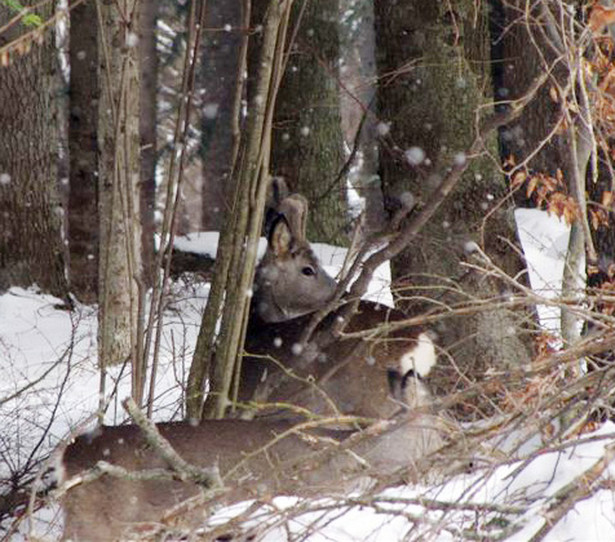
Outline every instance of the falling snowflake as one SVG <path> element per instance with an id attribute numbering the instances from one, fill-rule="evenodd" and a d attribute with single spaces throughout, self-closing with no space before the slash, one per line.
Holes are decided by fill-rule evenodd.
<path id="1" fill-rule="evenodd" d="M 137 46 L 139 41 L 139 38 L 137 34 L 133 32 L 129 32 L 126 36 L 126 46 L 130 48 L 133 48 Z"/>
<path id="2" fill-rule="evenodd" d="M 416 166 L 420 165 L 425 159 L 426 155 L 424 150 L 419 147 L 415 146 L 406 150 L 404 154 L 407 160 L 411 165 Z"/>
<path id="3" fill-rule="evenodd" d="M 205 104 L 203 108 L 203 114 L 206 119 L 214 119 L 217 117 L 219 109 L 219 104 L 217 103 L 212 102 Z"/>

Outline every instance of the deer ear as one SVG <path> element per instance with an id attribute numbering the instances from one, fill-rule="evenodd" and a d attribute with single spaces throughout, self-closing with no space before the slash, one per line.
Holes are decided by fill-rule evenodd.
<path id="1" fill-rule="evenodd" d="M 278 216 L 273 223 L 269 237 L 269 245 L 276 256 L 282 256 L 286 254 L 290 251 L 292 240 L 292 234 L 288 223 L 284 215 L 278 215 Z"/>

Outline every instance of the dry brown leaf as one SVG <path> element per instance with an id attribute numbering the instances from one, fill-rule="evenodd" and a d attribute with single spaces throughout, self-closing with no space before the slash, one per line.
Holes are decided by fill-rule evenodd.
<path id="1" fill-rule="evenodd" d="M 533 176 L 529 179 L 526 191 L 526 197 L 530 197 L 533 193 L 538 185 L 539 177 L 537 176 Z"/>
<path id="2" fill-rule="evenodd" d="M 593 7 L 588 20 L 588 25 L 594 34 L 599 34 L 604 30 L 607 25 L 615 23 L 615 8 L 606 7 L 596 3 Z"/>
<path id="3" fill-rule="evenodd" d="M 515 189 L 521 186 L 525 181 L 527 177 L 527 173 L 524 171 L 518 171 L 512 176 L 511 181 L 511 186 L 514 190 Z"/>

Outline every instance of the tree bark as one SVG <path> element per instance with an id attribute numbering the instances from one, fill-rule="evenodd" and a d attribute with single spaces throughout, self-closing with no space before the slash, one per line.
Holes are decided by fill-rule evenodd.
<path id="1" fill-rule="evenodd" d="M 344 164 L 343 138 L 341 122 L 339 82 L 340 39 L 339 34 L 339 0 L 330 0 L 326 2 L 297 2 L 293 7 L 288 46 L 294 37 L 287 59 L 274 116 L 271 165 L 272 175 L 283 177 L 291 191 L 303 194 L 311 204 L 307 229 L 307 239 L 347 246 L 350 227 L 346 196 L 346 176 L 337 177 Z M 262 2 L 256 2 L 254 18 L 256 24 L 262 16 Z"/>
<path id="2" fill-rule="evenodd" d="M 234 101 L 235 93 L 238 85 L 243 85 L 240 63 L 240 52 L 243 32 L 247 30 L 241 28 L 242 18 L 242 2 L 209 2 L 207 6 L 207 31 L 204 35 L 201 66 L 199 76 L 201 91 L 201 151 L 203 179 L 202 190 L 203 211 L 202 218 L 202 226 L 204 230 L 220 230 L 228 209 L 229 185 L 230 180 L 234 139 L 233 129 Z"/>
<path id="3" fill-rule="evenodd" d="M 545 28 L 540 20 L 540 2 L 529 13 L 525 12 L 526 2 L 522 0 L 505 0 L 501 2 L 495 0 L 494 38 L 499 45 L 498 59 L 494 66 L 495 99 L 499 101 L 513 100 L 521 97 L 533 79 L 547 69 L 553 70 L 551 75 L 560 79 L 569 76 L 563 64 L 556 61 L 558 54 L 545 37 Z M 561 118 L 561 106 L 549 95 L 550 85 L 545 85 L 515 121 L 500 130 L 500 142 L 502 158 L 506 159 L 513 157 L 517 164 L 527 163 L 527 167 L 532 171 L 553 175 L 568 162 L 569 148 L 564 133 L 554 131 Z M 518 205 L 535 207 L 527 198 L 524 189 L 514 194 Z"/>
<path id="4" fill-rule="evenodd" d="M 386 207 L 391 214 L 404 205 L 423 204 L 438 184 L 447 168 L 460 161 L 472 160 L 463 178 L 412 247 L 391 262 L 399 304 L 410 313 L 421 313 L 437 306 L 498 295 L 503 285 L 462 267 L 476 243 L 500 267 L 514 274 L 520 265 L 504 240 L 515 240 L 512 210 L 504 204 L 484 224 L 485 214 L 506 196 L 506 185 L 494 159 L 497 154 L 495 138 L 485 141 L 485 150 L 492 156 L 465 156 L 462 151 L 469 147 L 475 133 L 476 111 L 490 99 L 490 74 L 488 70 L 490 54 L 488 21 L 485 4 L 477 12 L 475 3 L 461 0 L 448 4 L 413 1 L 394 4 L 377 0 L 375 5 L 380 122 L 390 123 L 390 133 L 381 139 L 380 163 Z M 514 313 L 493 309 L 474 316 L 453 318 L 436 326 L 440 344 L 450 357 L 441 356 L 442 371 L 435 379 L 445 392 L 479 378 L 488 368 L 507 369 L 529 361 L 529 349 L 519 336 L 520 328 Z M 446 359 L 453 360 L 462 373 L 453 372 Z"/>
<path id="5" fill-rule="evenodd" d="M 381 232 L 385 229 L 387 218 L 384 208 L 382 188 L 378 173 L 378 148 L 377 141 L 378 131 L 386 131 L 386 125 L 380 124 L 373 110 L 376 92 L 375 38 L 373 4 L 372 0 L 340 0 L 341 25 L 341 64 L 340 75 L 342 84 L 341 99 L 342 124 L 346 147 L 353 152 L 356 148 L 357 154 L 352 161 L 352 168 L 348 173 L 349 181 L 353 187 L 364 200 L 364 229 L 368 234 Z"/>
<path id="6" fill-rule="evenodd" d="M 140 118 L 139 122 L 140 138 L 140 155 L 141 159 L 140 168 L 141 183 L 140 190 L 140 207 L 142 226 L 142 245 L 144 280 L 149 287 L 153 282 L 154 264 L 154 240 L 155 226 L 154 219 L 156 188 L 157 140 L 157 99 L 158 77 L 158 54 L 156 48 L 156 26 L 158 18 L 158 2 L 154 0 L 140 0 L 139 5 L 139 61 L 140 83 Z"/>
<path id="7" fill-rule="evenodd" d="M 99 186 L 100 246 L 99 279 L 99 362 L 102 368 L 131 359 L 133 364 L 133 397 L 140 404 L 143 382 L 143 368 L 138 350 L 138 316 L 140 289 L 142 285 L 140 203 L 139 118 L 138 30 L 135 0 L 122 0 L 118 3 L 97 3 L 101 25 L 99 29 L 99 48 L 101 55 L 99 78 L 102 87 L 99 104 L 98 138 L 100 155 Z"/>
<path id="8" fill-rule="evenodd" d="M 496 96 L 502 100 L 519 98 L 530 81 L 539 73 L 549 73 L 551 81 L 536 96 L 517 120 L 501 130 L 500 135 L 502 155 L 517 168 L 521 168 L 531 174 L 541 173 L 554 177 L 561 175 L 567 186 L 559 188 L 571 195 L 578 205 L 582 215 L 586 214 L 584 185 L 593 145 L 593 136 L 588 129 L 592 121 L 588 107 L 579 96 L 580 86 L 575 82 L 585 77 L 583 70 L 574 60 L 575 54 L 566 48 L 577 38 L 573 35 L 565 35 L 573 26 L 574 17 L 564 6 L 545 2 L 537 2 L 528 9 L 526 3 L 520 0 L 495 1 L 497 42 L 501 44 L 501 62 L 496 62 Z M 565 263 L 561 295 L 567 299 L 581 295 L 584 281 L 583 268 L 586 245 L 593 246 L 587 220 L 583 218 L 572 225 Z M 561 335 L 566 344 L 572 344 L 579 339 L 580 320 L 568 307 L 562 306 Z M 527 196 L 525 184 L 515 194 L 515 201 L 520 205 L 534 207 L 537 203 Z M 576 110 L 572 113 L 566 111 L 568 101 L 576 103 Z M 560 94 L 560 90 L 569 94 L 565 99 Z"/>
<path id="9" fill-rule="evenodd" d="M 9 64 L 0 68 L 0 245 L 0 288 L 13 285 L 28 286 L 35 283 L 44 290 L 63 297 L 67 291 L 64 266 L 65 258 L 61 237 L 62 210 L 57 188 L 58 124 L 54 94 L 58 91 L 57 76 L 57 60 L 53 27 L 35 29 L 24 24 L 21 19 L 16 19 L 10 28 L 6 29 L 0 37 L 0 47 L 13 43 L 3 54 L 3 62 Z M 41 3 L 28 1 L 21 4 L 37 7 L 34 11 L 45 22 L 55 13 L 55 2 Z M 18 14 L 3 3 L 0 7 L 0 26 L 6 24 Z M 34 30 L 34 34 L 25 35 Z"/>
<path id="10" fill-rule="evenodd" d="M 68 215 L 68 237 L 70 254 L 69 277 L 71 290 L 82 302 L 91 303 L 96 302 L 98 289 L 98 178 L 98 149 L 97 138 L 99 87 L 98 76 L 98 65 L 99 59 L 98 48 L 97 25 L 91 23 L 96 20 L 96 2 L 85 2 L 73 7 L 70 12 L 70 41 L 69 56 L 70 60 L 69 145 L 69 192 Z"/>

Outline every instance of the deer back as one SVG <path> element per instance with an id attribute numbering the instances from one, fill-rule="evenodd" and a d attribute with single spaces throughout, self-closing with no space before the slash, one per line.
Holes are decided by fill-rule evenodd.
<path id="1" fill-rule="evenodd" d="M 199 493 L 199 487 L 192 483 L 166 479 L 134 480 L 104 474 L 98 479 L 72 487 L 62 499 L 64 514 L 64 539 L 95 541 L 123 539 L 122 533 L 137 531 L 159 521 L 165 512 L 185 500 Z M 240 420 L 211 420 L 197 426 L 184 422 L 158 424 L 158 429 L 183 459 L 194 465 L 204 467 L 218 466 L 222 474 L 227 473 L 249 454 L 263 447 L 278 434 L 288 429 L 289 424 L 251 422 Z M 121 426 L 103 426 L 93 434 L 82 435 L 67 447 L 62 459 L 63 479 L 69 480 L 86 470 L 94 468 L 100 460 L 133 472 L 167 468 L 165 462 L 146 442 L 139 427 L 134 425 Z M 229 483 L 244 482 L 242 491 L 234 497 L 254 497 L 278 490 L 278 477 L 263 478 L 275 470 L 273 465 L 291 458 L 297 451 L 298 437 L 292 436 L 279 442 L 266 454 L 257 454 L 236 471 Z M 195 518 L 188 518 L 193 521 L 204 520 L 200 514 Z"/>
<path id="2" fill-rule="evenodd" d="M 229 420 L 207 420 L 197 427 L 185 422 L 158 424 L 159 431 L 187 462 L 203 467 L 217 465 L 229 490 L 225 495 L 226 502 L 282 493 L 317 495 L 344 493 L 363 484 L 366 477 L 374 478 L 402 467 L 412 467 L 416 462 L 442 445 L 441 427 L 433 416 L 409 411 L 386 423 L 353 433 L 323 429 L 306 432 L 288 432 L 293 425 L 283 422 Z M 105 474 L 93 481 L 74 485 L 62 499 L 65 518 L 64 538 L 74 540 L 110 540 L 122 538 L 128 530 L 135 532 L 159 521 L 166 511 L 200 491 L 194 484 L 166 479 L 135 480 Z M 165 463 L 146 442 L 138 426 L 101 427 L 94 433 L 82 435 L 67 447 L 62 457 L 63 479 L 69 480 L 94 467 L 100 459 L 131 472 L 166 468 Z M 405 379 L 398 375 L 394 379 L 401 384 L 403 405 L 416 399 L 429 397 L 426 393 L 416 394 L 416 387 L 424 386 L 417 378 Z M 203 509 L 183 520 L 195 525 L 204 520 Z"/>

